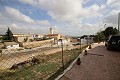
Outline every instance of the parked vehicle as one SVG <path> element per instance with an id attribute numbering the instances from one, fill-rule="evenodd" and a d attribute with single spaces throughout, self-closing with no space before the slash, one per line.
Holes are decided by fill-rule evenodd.
<path id="1" fill-rule="evenodd" d="M 120 36 L 110 36 L 108 40 L 106 45 L 107 49 L 108 50 L 115 49 L 119 49 L 120 51 Z"/>

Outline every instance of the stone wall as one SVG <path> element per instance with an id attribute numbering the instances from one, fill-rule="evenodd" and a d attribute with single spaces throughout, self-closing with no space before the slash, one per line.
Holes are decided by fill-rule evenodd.
<path id="1" fill-rule="evenodd" d="M 19 43 L 21 47 L 30 48 L 37 47 L 48 44 L 53 43 L 55 41 L 52 39 L 48 40 L 39 41 L 27 42 L 23 42 Z"/>

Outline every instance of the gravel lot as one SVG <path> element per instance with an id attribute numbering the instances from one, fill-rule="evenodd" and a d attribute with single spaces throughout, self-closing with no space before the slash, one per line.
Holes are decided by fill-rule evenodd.
<path id="1" fill-rule="evenodd" d="M 93 46 L 97 46 L 96 47 L 88 51 L 89 54 L 85 56 L 81 59 L 81 65 L 77 65 L 75 64 L 73 68 L 64 75 L 60 80 L 120 80 L 120 51 L 107 51 L 106 48 L 102 42 L 101 44 L 97 44 Z"/>

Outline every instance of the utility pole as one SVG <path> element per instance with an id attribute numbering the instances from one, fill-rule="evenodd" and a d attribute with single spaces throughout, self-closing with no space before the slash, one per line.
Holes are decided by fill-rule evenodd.
<path id="1" fill-rule="evenodd" d="M 89 37 L 87 34 L 87 47 L 89 45 L 88 41 Z"/>
<path id="2" fill-rule="evenodd" d="M 106 27 L 105 29 L 106 24 L 104 24 L 104 31 L 105 41 L 106 39 L 106 31 L 105 33 Z"/>
<path id="3" fill-rule="evenodd" d="M 120 22 L 120 12 L 118 15 L 118 35 L 120 35 L 120 24 L 119 26 Z"/>
<path id="4" fill-rule="evenodd" d="M 64 72 L 64 61 L 63 58 L 64 60 L 63 55 L 63 40 L 62 39 L 58 39 L 61 41 L 62 53 L 62 67 Z"/>

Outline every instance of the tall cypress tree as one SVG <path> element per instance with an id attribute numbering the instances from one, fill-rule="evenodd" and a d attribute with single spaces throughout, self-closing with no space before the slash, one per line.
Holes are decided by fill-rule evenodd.
<path id="1" fill-rule="evenodd" d="M 8 40 L 12 41 L 13 39 L 13 34 L 9 28 L 8 26 L 8 29 L 6 33 L 5 34 L 4 40 Z"/>

